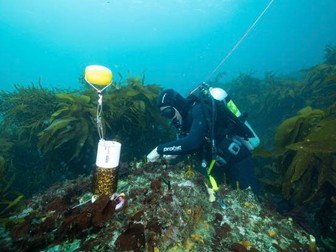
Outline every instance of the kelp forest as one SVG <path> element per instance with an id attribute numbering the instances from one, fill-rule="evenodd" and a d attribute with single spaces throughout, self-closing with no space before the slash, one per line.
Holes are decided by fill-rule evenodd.
<path id="1" fill-rule="evenodd" d="M 253 123 L 261 137 L 261 147 L 254 151 L 254 157 L 257 164 L 257 173 L 259 178 L 263 183 L 270 197 L 276 198 L 281 197 L 279 205 L 284 204 L 284 208 L 279 210 L 295 219 L 306 228 L 319 233 L 323 237 L 329 237 L 331 243 L 335 244 L 335 240 L 332 239 L 336 224 L 336 125 L 336 48 L 328 45 L 325 50 L 325 57 L 323 63 L 301 71 L 302 77 L 295 79 L 280 77 L 268 72 L 263 80 L 258 79 L 249 74 L 242 74 L 225 88 L 240 106 L 245 108 L 249 118 Z"/>
<path id="2" fill-rule="evenodd" d="M 247 112 L 247 119 L 261 138 L 261 145 L 253 153 L 257 174 L 265 189 L 263 199 L 269 207 L 292 219 L 322 242 L 321 246 L 327 248 L 336 247 L 334 235 L 336 225 L 336 47 L 327 45 L 323 62 L 307 69 L 302 69 L 296 77 L 284 76 L 273 73 L 266 73 L 263 79 L 255 77 L 253 73 L 243 73 L 229 83 L 223 81 L 225 74 L 220 75 L 209 84 L 226 90 L 242 112 Z M 83 78 L 81 90 L 61 90 L 44 88 L 42 83 L 35 83 L 28 86 L 16 85 L 14 91 L 0 91 L 0 120 L 1 125 L 0 138 L 0 221 L 9 228 L 15 224 L 9 217 L 25 208 L 26 201 L 35 194 L 43 192 L 57 182 L 79 178 L 91 175 L 95 162 L 98 138 L 96 116 L 98 99 L 97 92 L 84 82 Z M 121 74 L 119 79 L 103 92 L 103 119 L 102 123 L 107 139 L 115 140 L 122 143 L 120 175 L 127 174 L 130 167 L 138 162 L 145 162 L 145 156 L 159 143 L 170 140 L 175 137 L 175 133 L 161 116 L 156 104 L 157 96 L 162 89 L 161 85 L 145 83 L 145 75 L 121 77 Z"/>

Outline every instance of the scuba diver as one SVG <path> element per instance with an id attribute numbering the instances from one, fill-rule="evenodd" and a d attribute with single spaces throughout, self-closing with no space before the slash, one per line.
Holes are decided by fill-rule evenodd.
<path id="1" fill-rule="evenodd" d="M 232 112 L 228 108 L 232 102 L 223 89 L 217 88 L 211 88 L 207 84 L 203 83 L 193 90 L 186 99 L 173 89 L 167 89 L 162 91 L 158 97 L 157 104 L 162 116 L 169 120 L 171 125 L 177 130 L 177 139 L 173 141 L 161 144 L 152 150 L 147 156 L 148 162 L 154 162 L 158 160 L 161 155 L 168 160 L 173 159 L 180 155 L 197 153 L 201 160 L 201 165 L 207 173 L 213 190 L 215 191 L 219 189 L 218 184 L 224 182 L 224 173 L 230 185 L 235 189 L 238 181 L 240 189 L 251 187 L 255 194 L 259 194 L 260 188 L 254 174 L 254 170 L 253 161 L 251 155 L 251 150 L 259 144 L 259 139 L 246 121 L 246 116 L 240 114 L 239 110 L 235 107 L 238 112 L 240 117 L 238 117 Z"/>

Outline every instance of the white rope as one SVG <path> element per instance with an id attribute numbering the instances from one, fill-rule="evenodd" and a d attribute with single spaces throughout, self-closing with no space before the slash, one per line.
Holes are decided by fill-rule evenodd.
<path id="1" fill-rule="evenodd" d="M 102 103 L 103 97 L 101 93 L 98 93 L 99 99 L 98 98 L 97 113 L 96 120 L 97 124 L 97 128 L 100 139 L 104 139 L 104 132 L 103 127 L 101 113 L 102 115 L 102 107 L 103 109 Z"/>
<path id="2" fill-rule="evenodd" d="M 97 106 L 96 119 L 98 134 L 100 138 L 100 139 L 104 139 L 104 132 L 102 120 L 102 115 L 101 117 L 103 106 L 103 97 L 102 93 L 106 88 L 112 84 L 113 83 L 111 83 L 107 85 L 102 89 L 99 89 L 92 84 L 91 83 L 87 83 L 90 84 L 97 92 L 99 97 Z"/>
<path id="3" fill-rule="evenodd" d="M 214 73 L 220 68 L 231 55 L 238 47 L 245 38 L 255 26 L 262 17 L 266 12 L 273 2 L 275 0 L 271 0 L 268 4 L 253 23 L 247 30 L 228 53 L 221 61 L 217 66 L 210 74 L 207 78 L 206 80 L 209 80 Z"/>
<path id="4" fill-rule="evenodd" d="M 112 84 L 112 82 L 104 87 L 103 89 L 99 89 L 92 84 L 88 82 L 87 83 L 93 87 L 98 93 L 101 93 L 108 87 Z"/>

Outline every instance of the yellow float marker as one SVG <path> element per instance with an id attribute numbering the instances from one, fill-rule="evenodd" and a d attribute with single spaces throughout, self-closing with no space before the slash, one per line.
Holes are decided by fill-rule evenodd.
<path id="1" fill-rule="evenodd" d="M 85 78 L 86 82 L 92 85 L 105 86 L 110 85 L 112 82 L 113 75 L 111 70 L 106 67 L 99 65 L 90 65 L 85 68 Z"/>

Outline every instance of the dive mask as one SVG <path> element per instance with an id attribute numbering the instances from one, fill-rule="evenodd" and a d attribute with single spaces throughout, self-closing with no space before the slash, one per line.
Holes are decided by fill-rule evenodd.
<path id="1" fill-rule="evenodd" d="M 181 121 L 176 118 L 173 118 L 170 123 L 170 125 L 176 128 L 177 129 L 181 129 Z"/>
<path id="2" fill-rule="evenodd" d="M 161 116 L 165 117 L 167 119 L 173 119 L 176 115 L 176 111 L 174 107 L 169 106 L 161 110 Z"/>

